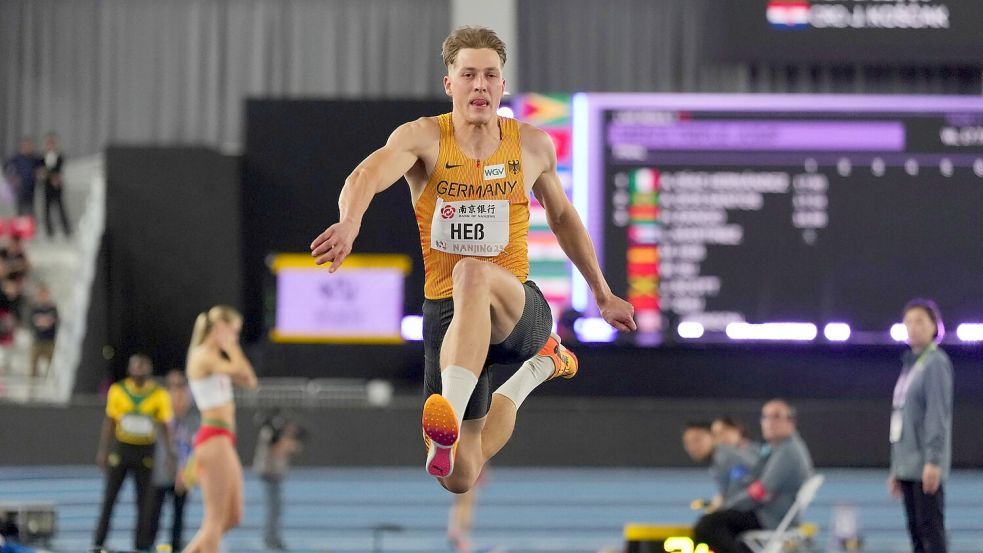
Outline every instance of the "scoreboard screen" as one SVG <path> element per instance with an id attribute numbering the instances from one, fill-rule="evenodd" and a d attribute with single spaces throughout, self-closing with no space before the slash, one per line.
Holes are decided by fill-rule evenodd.
<path id="1" fill-rule="evenodd" d="M 268 315 L 274 315 L 270 337 L 271 341 L 285 343 L 398 343 L 402 341 L 404 281 L 412 266 L 411 258 L 400 254 L 355 254 L 348 256 L 335 273 L 329 272 L 328 267 L 315 265 L 313 257 L 305 253 L 271 255 L 267 262 L 275 278 L 275 299 Z"/>
<path id="2" fill-rule="evenodd" d="M 580 194 L 605 272 L 614 290 L 635 304 L 641 341 L 776 339 L 884 343 L 904 339 L 897 326 L 903 305 L 914 296 L 936 299 L 950 327 L 973 329 L 983 316 L 983 99 L 950 97 L 788 96 L 742 95 L 708 96 L 585 94 L 574 97 L 575 198 Z"/>

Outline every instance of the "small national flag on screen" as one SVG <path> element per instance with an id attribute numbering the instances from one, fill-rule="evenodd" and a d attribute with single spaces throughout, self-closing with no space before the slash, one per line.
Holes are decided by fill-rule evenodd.
<path id="1" fill-rule="evenodd" d="M 810 6 L 807 2 L 799 0 L 784 1 L 776 0 L 768 3 L 767 12 L 767 19 L 773 28 L 782 29 L 803 29 L 809 26 Z"/>

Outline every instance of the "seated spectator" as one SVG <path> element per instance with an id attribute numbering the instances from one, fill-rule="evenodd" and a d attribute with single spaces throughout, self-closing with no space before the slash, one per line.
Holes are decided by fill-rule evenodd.
<path id="1" fill-rule="evenodd" d="M 776 528 L 794 502 L 799 489 L 812 474 L 813 468 L 810 453 L 796 430 L 796 413 L 793 407 L 782 399 L 770 400 L 763 406 L 761 420 L 762 434 L 766 443 L 762 448 L 759 460 L 745 481 L 747 485 L 743 490 L 724 501 L 723 508 L 700 518 L 694 529 L 694 536 L 697 542 L 705 543 L 717 553 L 742 553 L 746 551 L 737 539 L 744 531 Z"/>
<path id="2" fill-rule="evenodd" d="M 19 314 L 20 304 L 19 287 L 18 282 L 7 277 L 0 281 L 0 375 L 9 372 L 16 329 L 19 323 Z"/>
<path id="3" fill-rule="evenodd" d="M 683 435 L 684 448 L 691 459 L 698 463 L 709 463 L 711 475 L 716 485 L 717 492 L 709 503 L 699 500 L 693 502 L 694 508 L 703 508 L 708 512 L 714 512 L 728 499 L 742 490 L 741 486 L 744 479 L 757 462 L 757 451 L 744 450 L 722 443 L 715 443 L 711 431 L 711 424 L 703 422 L 686 424 Z"/>
<path id="4" fill-rule="evenodd" d="M 38 375 L 38 367 L 40 359 L 45 359 L 49 367 L 53 355 L 59 319 L 57 308 L 52 301 L 49 288 L 44 284 L 38 288 L 36 297 L 30 313 L 30 323 L 34 338 L 31 360 L 31 376 L 35 379 Z"/>
<path id="5" fill-rule="evenodd" d="M 23 280 L 27 275 L 30 269 L 30 265 L 22 239 L 18 234 L 14 234 L 0 246 L 0 258 L 5 262 L 7 269 L 7 276 L 19 280 Z"/>
<path id="6" fill-rule="evenodd" d="M 23 281 L 16 279 L 12 275 L 0 281 L 0 309 L 5 308 L 10 312 L 14 319 L 14 326 L 20 325 L 23 319 L 24 308 L 23 287 Z"/>

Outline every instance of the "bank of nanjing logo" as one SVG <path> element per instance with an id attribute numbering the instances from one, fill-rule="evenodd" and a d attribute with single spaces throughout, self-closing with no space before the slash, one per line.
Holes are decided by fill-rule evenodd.
<path id="1" fill-rule="evenodd" d="M 805 29 L 809 27 L 811 6 L 808 2 L 801 0 L 773 0 L 768 3 L 767 10 L 767 20 L 772 27 L 778 29 Z"/>

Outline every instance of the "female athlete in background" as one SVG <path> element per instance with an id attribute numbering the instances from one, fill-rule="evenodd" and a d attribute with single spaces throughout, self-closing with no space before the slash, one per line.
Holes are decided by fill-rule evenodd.
<path id="1" fill-rule="evenodd" d="M 223 534 L 240 523 L 243 510 L 243 475 L 241 463 L 235 448 L 235 410 L 232 385 L 251 389 L 257 386 L 255 373 L 238 342 L 243 319 L 235 309 L 225 306 L 216 306 L 197 316 L 188 355 L 187 370 L 191 391 L 201 415 L 201 425 L 194 442 L 194 459 L 188 463 L 193 464 L 197 472 L 197 480 L 201 487 L 204 506 L 202 525 L 183 553 L 218 553 Z"/>

